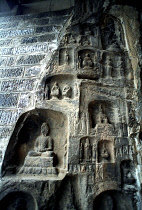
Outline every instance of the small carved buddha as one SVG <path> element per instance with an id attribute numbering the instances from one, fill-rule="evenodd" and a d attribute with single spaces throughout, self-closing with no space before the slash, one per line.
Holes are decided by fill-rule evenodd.
<path id="1" fill-rule="evenodd" d="M 56 81 L 53 87 L 52 86 L 51 93 L 52 99 L 58 99 L 59 98 L 60 90 L 57 82 Z"/>
<path id="2" fill-rule="evenodd" d="M 93 62 L 90 56 L 90 54 L 86 53 L 86 54 L 82 63 L 83 68 L 92 68 L 93 66 Z"/>
<path id="3" fill-rule="evenodd" d="M 103 124 L 101 123 L 107 124 L 108 122 L 108 118 L 107 117 L 103 112 L 101 105 L 99 107 L 99 111 L 97 115 L 97 124 Z"/>
<path id="4" fill-rule="evenodd" d="M 106 147 L 106 144 L 105 143 L 101 145 L 103 146 L 100 148 L 100 153 L 99 151 L 100 157 L 100 161 L 103 162 L 108 162 L 109 155 L 108 151 Z"/>
<path id="5" fill-rule="evenodd" d="M 69 40 L 69 44 L 77 43 L 76 42 L 76 41 L 73 35 L 71 34 L 70 33 Z"/>

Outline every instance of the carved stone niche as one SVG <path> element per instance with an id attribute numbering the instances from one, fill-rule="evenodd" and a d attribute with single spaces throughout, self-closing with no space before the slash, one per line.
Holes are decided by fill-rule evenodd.
<path id="1" fill-rule="evenodd" d="M 114 146 L 112 141 L 106 140 L 101 140 L 103 141 L 99 141 L 98 144 L 98 163 L 113 163 L 114 161 Z"/>
<path id="2" fill-rule="evenodd" d="M 17 209 L 26 210 L 36 210 L 38 209 L 37 204 L 34 198 L 28 193 L 20 191 L 15 191 L 8 193 L 5 197 L 4 196 L 0 202 L 0 205 L 1 209 L 5 210 L 8 209 L 6 210 L 10 209 L 9 210 L 15 209 L 19 210 Z"/>
<path id="3" fill-rule="evenodd" d="M 119 191 L 113 190 L 107 190 L 109 191 L 105 191 L 98 195 L 95 199 L 93 205 L 93 209 L 102 210 L 109 210 L 107 209 L 111 210 L 114 209 L 125 210 L 123 209 L 128 210 L 133 210 L 132 200 L 126 195 L 123 193 Z"/>
<path id="4" fill-rule="evenodd" d="M 70 33 L 65 35 L 64 35 L 61 41 L 61 44 L 65 46 L 69 45 L 69 44 L 73 45 L 71 44 L 76 44 L 76 38 L 74 34 Z"/>
<path id="5" fill-rule="evenodd" d="M 111 51 L 115 51 L 118 52 L 122 51 L 123 48 L 124 50 L 125 43 L 124 38 L 124 34 L 121 23 L 114 17 L 106 16 L 104 20 L 104 22 L 102 26 L 102 40 L 103 48 Z"/>
<path id="6" fill-rule="evenodd" d="M 61 48 L 59 51 L 59 65 L 63 67 L 69 66 L 73 66 L 74 64 L 74 50 L 71 48 Z"/>
<path id="7" fill-rule="evenodd" d="M 79 68 L 86 69 L 90 69 L 90 70 L 94 68 L 94 51 L 90 50 L 85 49 L 87 50 L 82 50 L 78 52 L 78 68 L 81 69 Z"/>
<path id="8" fill-rule="evenodd" d="M 121 178 L 123 188 L 124 186 L 125 185 L 132 185 L 136 186 L 136 181 L 135 172 L 135 168 L 133 162 L 130 160 L 124 160 L 120 162 L 122 163 L 120 165 L 121 173 Z"/>
<path id="9" fill-rule="evenodd" d="M 64 100 L 73 99 L 75 97 L 75 93 L 74 89 L 75 85 L 75 80 L 73 76 L 69 75 L 55 75 L 57 76 L 53 76 L 46 79 L 44 87 L 44 99 L 47 100 Z"/>
<path id="10" fill-rule="evenodd" d="M 94 101 L 90 102 L 90 103 L 88 107 L 90 126 L 91 128 L 95 128 L 97 124 L 98 125 L 102 125 L 105 126 L 107 124 L 111 124 L 113 120 L 112 118 L 112 114 L 111 105 L 109 102 L 101 101 Z"/>
<path id="11" fill-rule="evenodd" d="M 92 38 L 94 34 L 93 30 L 90 24 L 82 24 L 80 27 L 80 32 L 81 36 L 80 34 L 79 44 L 83 46 L 93 45 L 92 44 Z"/>
<path id="12" fill-rule="evenodd" d="M 82 44 L 80 45 L 85 46 L 90 45 L 94 47 L 98 47 L 100 50 L 102 46 L 101 43 L 100 29 L 99 27 L 94 25 L 95 24 L 82 24 L 80 27 L 80 33 L 81 35 L 79 40 L 79 44 Z"/>
<path id="13" fill-rule="evenodd" d="M 97 51 L 95 52 L 91 49 L 85 49 L 78 51 L 77 58 L 78 56 L 77 66 L 78 72 L 80 77 L 84 78 L 87 77 L 85 78 L 97 79 L 101 77 L 102 75 L 102 66 L 100 62 L 101 54 L 101 52 Z"/>
<path id="14" fill-rule="evenodd" d="M 80 163 L 87 164 L 95 164 L 97 160 L 97 145 L 94 139 L 95 138 L 89 137 L 83 137 L 80 141 L 80 151 L 79 149 L 80 156 Z"/>
<path id="15" fill-rule="evenodd" d="M 122 79 L 124 77 L 125 67 L 125 57 L 123 53 L 115 55 L 111 53 L 104 53 L 103 56 L 102 61 L 103 59 L 103 78 L 107 79 L 111 79 L 113 78 L 118 79 Z"/>
<path id="16" fill-rule="evenodd" d="M 59 173 L 62 169 L 66 169 L 67 161 L 66 163 L 67 155 L 67 147 L 64 146 L 67 145 L 67 118 L 62 113 L 50 110 L 38 109 L 28 112 L 21 116 L 17 123 L 13 134 L 11 138 L 6 151 L 2 168 L 2 172 L 3 176 L 11 174 L 20 176 L 20 174 L 37 175 L 46 175 L 46 177 L 50 177 Z"/>

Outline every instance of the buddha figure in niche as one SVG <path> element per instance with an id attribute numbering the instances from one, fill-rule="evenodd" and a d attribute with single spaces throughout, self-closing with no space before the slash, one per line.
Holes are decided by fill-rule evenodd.
<path id="1" fill-rule="evenodd" d="M 33 151 L 29 151 L 28 156 L 43 156 L 48 157 L 53 156 L 54 152 L 53 154 L 53 140 L 49 135 L 48 137 L 49 131 L 49 127 L 47 123 L 43 123 L 41 126 L 41 133 L 37 138 L 35 142 L 34 149 Z"/>
<path id="2" fill-rule="evenodd" d="M 97 124 L 103 124 L 101 123 L 107 124 L 108 123 L 108 119 L 106 115 L 106 114 L 103 113 L 102 107 L 103 106 L 99 105 L 99 111 L 97 115 Z"/>
<path id="3" fill-rule="evenodd" d="M 103 143 L 100 148 L 99 153 L 99 161 L 102 162 L 108 162 L 108 160 L 110 156 L 105 143 Z"/>
<path id="4" fill-rule="evenodd" d="M 93 66 L 93 62 L 90 56 L 90 54 L 86 53 L 84 59 L 82 63 L 83 68 L 92 68 Z"/>
<path id="5" fill-rule="evenodd" d="M 52 99 L 58 99 L 60 94 L 60 90 L 57 82 L 56 81 L 51 90 L 51 95 Z"/>

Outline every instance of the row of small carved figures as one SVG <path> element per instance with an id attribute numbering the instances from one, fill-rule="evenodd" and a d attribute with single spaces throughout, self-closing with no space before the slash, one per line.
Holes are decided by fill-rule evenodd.
<path id="1" fill-rule="evenodd" d="M 132 145 L 122 145 L 121 147 L 117 148 L 115 148 L 115 156 L 118 157 L 122 157 L 124 155 L 130 155 L 130 156 L 134 154 L 134 146 Z"/>
<path id="2" fill-rule="evenodd" d="M 91 146 L 87 140 L 85 144 L 81 143 L 80 146 L 80 162 L 90 162 L 95 163 L 97 158 L 98 160 L 98 162 L 111 162 L 113 159 L 112 155 L 108 149 L 109 145 L 108 144 L 108 147 L 106 143 L 101 144 L 101 147 L 99 147 L 98 150 L 96 144 L 93 144 L 92 148 Z M 115 157 L 121 157 L 127 155 L 132 156 L 134 153 L 134 146 L 132 145 L 122 145 L 121 147 L 117 148 L 115 148 Z M 97 153 L 98 151 L 98 155 Z"/>
<path id="3" fill-rule="evenodd" d="M 60 87 L 59 87 L 57 82 L 56 81 L 51 89 L 51 92 L 48 85 L 46 84 L 44 91 L 44 99 L 49 100 L 50 98 L 55 99 L 59 99 L 61 91 L 60 92 Z M 65 98 L 69 98 L 71 97 L 72 89 L 69 85 L 65 85 L 62 91 L 62 96 Z"/>
<path id="4" fill-rule="evenodd" d="M 96 164 L 93 165 L 89 164 L 91 165 L 79 164 L 75 165 L 77 164 L 69 164 L 68 169 L 69 172 L 95 172 L 96 170 Z"/>
<path id="5" fill-rule="evenodd" d="M 95 180 L 100 179 L 98 180 L 103 179 L 104 174 L 103 170 L 103 166 L 102 164 L 96 165 L 87 165 L 89 166 L 85 165 L 81 165 L 77 164 L 78 165 L 74 164 L 69 164 L 69 170 L 68 168 L 69 173 L 79 173 L 77 172 L 86 173 L 91 173 L 95 174 L 95 179 L 97 179 Z"/>
<path id="6" fill-rule="evenodd" d="M 82 56 L 79 55 L 78 58 L 78 66 L 79 70 L 81 68 L 93 68 L 97 62 L 92 59 L 89 53 L 86 53 L 83 59 Z M 113 66 L 111 58 L 110 59 L 107 55 L 106 59 L 105 64 L 106 67 L 105 67 L 108 73 L 109 75 L 112 70 Z M 119 57 L 117 63 L 116 68 L 120 68 L 118 69 L 122 70 L 124 69 L 124 63 L 122 57 Z M 66 49 L 64 57 L 64 64 L 69 65 L 69 63 L 70 57 L 68 52 Z"/>
<path id="7" fill-rule="evenodd" d="M 41 174 L 46 175 L 48 174 L 49 176 L 52 175 L 50 176 L 54 175 L 57 175 L 58 171 L 57 172 L 57 168 L 53 167 L 44 168 L 40 167 L 25 167 L 25 166 L 21 168 L 19 172 L 19 174 L 24 174 L 22 173 L 27 174 L 32 174 L 30 175 L 35 174 L 39 174 L 37 175 Z"/>
<path id="8" fill-rule="evenodd" d="M 90 40 L 90 36 L 92 36 L 92 32 L 88 30 L 88 31 L 85 32 L 85 35 L 79 35 L 78 41 L 77 39 L 76 39 L 74 35 L 70 34 L 65 35 L 61 41 L 61 44 L 66 44 L 64 45 L 71 44 L 77 44 L 86 45 L 90 45 L 91 44 Z"/>

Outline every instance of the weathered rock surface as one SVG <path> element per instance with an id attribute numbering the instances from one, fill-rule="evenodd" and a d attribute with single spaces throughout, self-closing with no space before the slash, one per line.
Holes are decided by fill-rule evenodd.
<path id="1" fill-rule="evenodd" d="M 116 2 L 102 1 L 83 1 L 77 1 L 73 12 L 66 11 L 56 14 L 56 12 L 32 15 L 9 17 L 0 19 L 4 26 L 0 28 L 0 82 L 1 93 L 0 98 L 0 129 L 1 133 L 0 152 L 1 165 L 0 202 L 1 209 L 54 209 L 87 210 L 128 209 L 141 210 L 142 156 L 141 151 L 142 147 L 141 102 L 141 36 L 139 20 L 140 12 L 132 5 L 123 5 Z"/>

